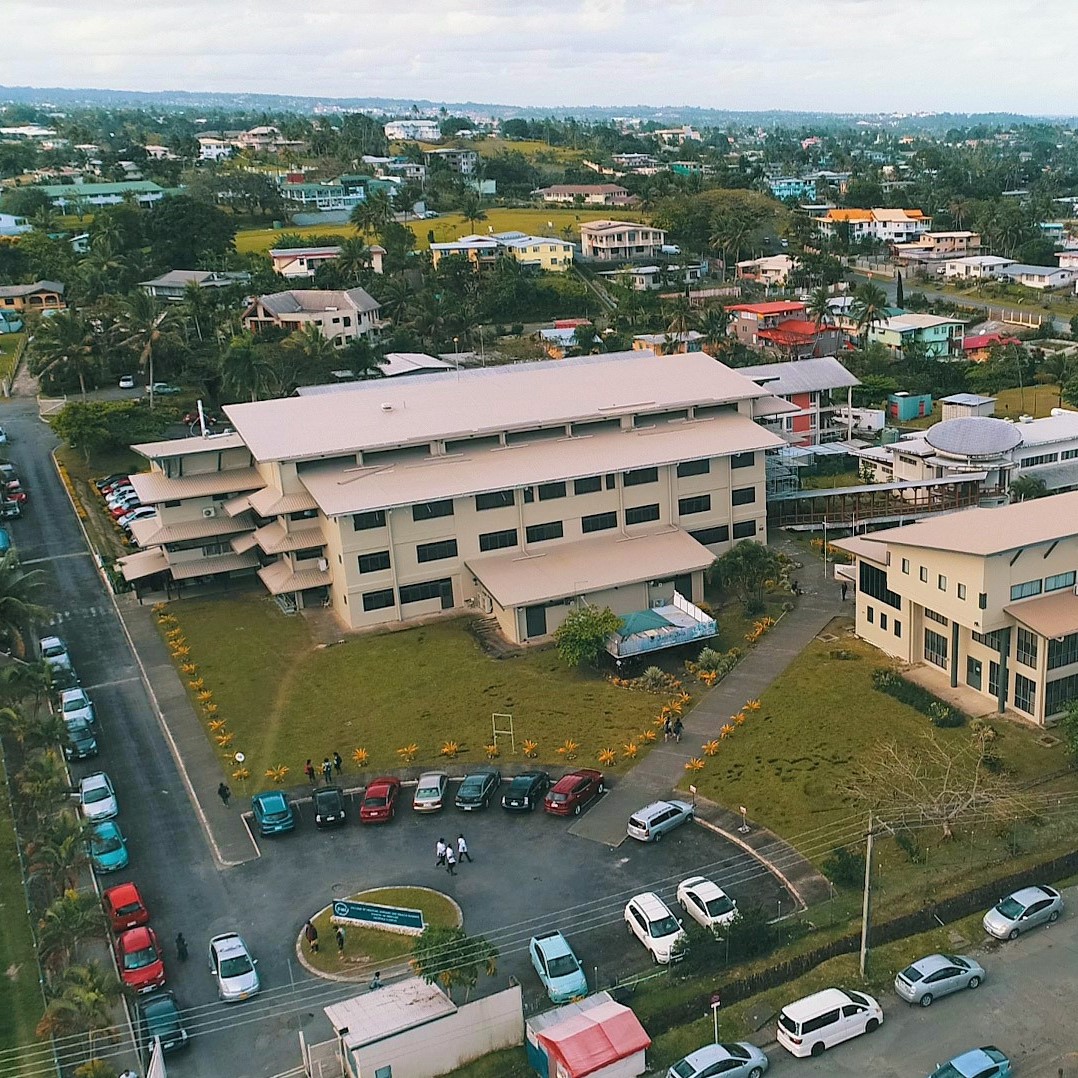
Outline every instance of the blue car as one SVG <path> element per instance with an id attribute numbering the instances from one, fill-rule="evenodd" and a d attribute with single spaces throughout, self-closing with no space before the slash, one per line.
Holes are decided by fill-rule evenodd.
<path id="1" fill-rule="evenodd" d="M 986 1046 L 968 1051 L 939 1066 L 929 1078 L 1011 1078 L 1013 1073 L 1009 1059 L 1004 1053 L 994 1046 Z"/>
<path id="2" fill-rule="evenodd" d="M 588 989 L 586 977 L 580 963 L 562 933 L 555 931 L 531 939 L 529 949 L 532 963 L 545 987 L 552 1002 L 563 1003 L 587 995 Z"/>
<path id="3" fill-rule="evenodd" d="M 92 825 L 89 834 L 89 845 L 90 857 L 93 868 L 99 874 L 120 870 L 128 866 L 129 858 L 125 840 L 116 823 L 111 819 Z"/>
<path id="4" fill-rule="evenodd" d="M 265 836 L 292 831 L 295 826 L 295 815 L 291 804 L 285 795 L 278 791 L 267 791 L 255 795 L 252 799 L 252 810 L 260 835 Z"/>

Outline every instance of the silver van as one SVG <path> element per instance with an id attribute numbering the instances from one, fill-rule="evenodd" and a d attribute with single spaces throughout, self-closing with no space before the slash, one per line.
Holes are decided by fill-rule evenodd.
<path id="1" fill-rule="evenodd" d="M 644 842 L 659 841 L 665 833 L 692 819 L 694 815 L 694 806 L 684 801 L 673 800 L 671 801 L 656 801 L 639 810 L 630 817 L 627 826 L 627 835 Z"/>

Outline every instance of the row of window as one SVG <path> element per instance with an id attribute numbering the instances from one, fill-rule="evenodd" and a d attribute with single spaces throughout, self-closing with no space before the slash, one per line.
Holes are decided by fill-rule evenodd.
<path id="1" fill-rule="evenodd" d="M 1076 580 L 1076 571 L 1071 571 L 1049 576 L 1042 579 L 1036 579 L 1013 585 L 1010 590 L 1011 601 L 1022 599 L 1038 595 L 1042 593 L 1074 587 Z"/>
<path id="2" fill-rule="evenodd" d="M 883 631 L 888 631 L 890 625 L 896 638 L 901 638 L 902 634 L 902 624 L 900 620 L 892 615 L 889 616 L 886 612 L 880 610 L 878 620 L 879 628 Z M 866 607 L 866 619 L 869 624 L 876 624 L 876 610 L 871 606 Z"/>
<path id="3" fill-rule="evenodd" d="M 948 588 L 948 577 L 943 574 L 937 574 L 936 585 L 938 591 L 947 592 Z M 959 581 L 956 585 L 956 595 L 959 600 L 965 601 L 967 597 L 967 586 Z M 919 578 L 922 583 L 929 583 L 930 575 L 928 567 L 919 566 Z M 903 574 L 909 575 L 911 571 L 910 559 L 906 558 L 901 558 L 901 570 Z M 983 610 L 987 608 L 987 593 L 980 593 L 978 599 L 979 608 Z"/>
<path id="4" fill-rule="evenodd" d="M 450 578 L 441 579 L 401 586 L 397 593 L 401 605 L 437 598 L 443 600 L 443 606 L 452 606 L 452 582 Z M 395 602 L 394 590 L 389 588 L 363 593 L 362 598 L 363 609 L 368 612 L 393 606 Z"/>

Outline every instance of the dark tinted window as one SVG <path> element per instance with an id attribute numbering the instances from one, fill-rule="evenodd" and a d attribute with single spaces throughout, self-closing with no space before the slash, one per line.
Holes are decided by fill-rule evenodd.
<path id="1" fill-rule="evenodd" d="M 391 564 L 389 550 L 360 555 L 358 558 L 359 570 L 361 574 L 369 573 L 389 569 Z"/>
<path id="2" fill-rule="evenodd" d="M 353 526 L 356 531 L 373 529 L 385 526 L 386 522 L 385 510 L 374 510 L 355 514 L 353 516 Z"/>
<path id="3" fill-rule="evenodd" d="M 657 503 L 629 508 L 625 510 L 625 519 L 627 525 L 638 524 L 658 520 L 660 516 L 660 509 Z"/>
<path id="4" fill-rule="evenodd" d="M 726 525 L 722 525 L 690 532 L 690 535 L 698 542 L 704 545 L 710 545 L 728 541 L 730 537 L 729 527 Z"/>
<path id="5" fill-rule="evenodd" d="M 433 502 L 419 503 L 412 506 L 413 521 L 421 521 L 454 515 L 453 500 L 442 500 Z"/>
<path id="6" fill-rule="evenodd" d="M 685 477 L 703 474 L 708 474 L 710 470 L 710 460 L 706 458 L 697 460 L 685 461 L 678 464 L 676 471 L 678 477 Z"/>
<path id="7" fill-rule="evenodd" d="M 801 1031 L 803 1035 L 822 1029 L 838 1021 L 839 1015 L 839 1011 L 836 1009 L 810 1019 L 802 1023 Z"/>
<path id="8" fill-rule="evenodd" d="M 617 527 L 617 513 L 612 511 L 610 512 L 588 515 L 581 518 L 582 530 L 585 533 L 589 533 L 604 530 L 612 529 Z"/>
<path id="9" fill-rule="evenodd" d="M 756 500 L 756 488 L 753 487 L 733 489 L 731 496 L 731 504 L 736 505 L 753 504 Z"/>
<path id="10" fill-rule="evenodd" d="M 394 597 L 392 589 L 384 589 L 363 594 L 362 598 L 364 611 L 370 611 L 390 607 L 394 605 Z"/>
<path id="11" fill-rule="evenodd" d="M 488 551 L 507 548 L 516 546 L 518 541 L 518 533 L 516 529 L 507 529 L 503 530 L 479 534 L 479 551 Z"/>
<path id="12" fill-rule="evenodd" d="M 479 511 L 511 506 L 515 504 L 514 490 L 509 489 L 475 495 L 475 508 Z"/>
<path id="13" fill-rule="evenodd" d="M 536 543 L 561 538 L 563 534 L 563 521 L 554 521 L 530 526 L 526 528 L 526 539 L 528 543 Z"/>
<path id="14" fill-rule="evenodd" d="M 679 515 L 688 515 L 705 512 L 711 510 L 711 496 L 706 494 L 682 498 L 678 502 Z"/>
<path id="15" fill-rule="evenodd" d="M 751 452 L 743 452 L 731 455 L 731 468 L 735 469 L 751 467 L 755 464 L 755 453 Z"/>
<path id="16" fill-rule="evenodd" d="M 600 476 L 593 476 L 580 479 L 574 480 L 574 494 L 581 495 L 600 491 L 602 488 L 602 480 Z"/>
<path id="17" fill-rule="evenodd" d="M 418 544 L 416 549 L 418 562 L 422 563 L 456 557 L 458 552 L 457 541 L 452 539 L 423 544 Z"/>
<path id="18" fill-rule="evenodd" d="M 551 500 L 566 497 L 566 484 L 563 482 L 543 483 L 538 486 L 538 495 L 540 501 Z"/>
<path id="19" fill-rule="evenodd" d="M 745 521 L 733 524 L 733 536 L 735 539 L 748 538 L 755 536 L 757 531 L 757 526 L 755 521 Z"/>
<path id="20" fill-rule="evenodd" d="M 429 581 L 417 584 L 402 586 L 399 590 L 400 602 L 404 604 L 442 597 L 443 591 L 451 588 L 451 581 L 448 577 L 440 580 Z"/>
<path id="21" fill-rule="evenodd" d="M 653 483 L 658 481 L 658 469 L 653 467 L 628 471 L 623 474 L 623 485 L 627 487 L 631 486 L 648 484 Z"/>

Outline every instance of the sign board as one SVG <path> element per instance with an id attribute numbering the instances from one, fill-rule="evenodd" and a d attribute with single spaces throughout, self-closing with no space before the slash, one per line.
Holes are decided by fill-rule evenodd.
<path id="1" fill-rule="evenodd" d="M 384 905 L 369 902 L 340 900 L 332 904 L 332 919 L 357 926 L 374 928 L 392 932 L 417 935 L 422 933 L 426 926 L 422 910 Z"/>

